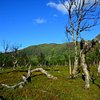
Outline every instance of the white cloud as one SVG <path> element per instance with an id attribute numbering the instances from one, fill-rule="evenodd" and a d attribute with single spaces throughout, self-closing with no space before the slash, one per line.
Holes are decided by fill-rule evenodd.
<path id="1" fill-rule="evenodd" d="M 41 18 L 36 18 L 38 19 L 34 19 L 34 23 L 38 24 L 42 24 L 48 22 L 46 20 Z"/>
<path id="2" fill-rule="evenodd" d="M 53 2 L 49 2 L 48 4 L 47 2 L 47 6 L 54 8 L 60 11 L 64 14 L 68 13 L 67 12 L 67 11 L 63 4 L 59 3 L 58 4 Z"/>
<path id="3" fill-rule="evenodd" d="M 69 7 L 69 3 L 68 3 L 69 0 L 67 0 L 64 2 L 64 5 L 62 3 L 49 2 L 49 3 L 47 3 L 47 6 L 57 9 L 58 11 L 62 12 L 63 14 L 67 14 L 67 10 L 66 7 L 68 8 Z M 85 0 L 85 3 L 90 3 L 91 4 L 95 2 L 95 0 Z M 78 6 L 80 2 L 81 3 L 81 0 L 75 0 Z M 72 6 L 72 11 L 73 11 L 73 9 L 75 9 L 75 5 Z M 99 0 L 97 0 L 98 2 Z M 66 5 L 64 6 L 64 5 Z M 65 7 L 65 6 L 67 6 Z"/>

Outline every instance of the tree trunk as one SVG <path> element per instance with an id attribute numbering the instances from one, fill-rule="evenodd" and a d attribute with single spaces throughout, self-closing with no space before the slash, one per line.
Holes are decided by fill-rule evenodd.
<path id="1" fill-rule="evenodd" d="M 99 63 L 98 68 L 97 77 L 99 72 L 100 74 L 100 60 Z"/>
<path id="2" fill-rule="evenodd" d="M 68 41 L 68 53 L 69 57 L 68 55 L 69 65 L 69 71 L 70 77 L 72 75 L 72 71 L 71 62 L 71 48 L 70 43 L 70 39 L 68 35 L 68 33 L 66 34 Z M 72 34 L 72 39 L 74 43 L 74 34 Z M 66 57 L 65 56 L 65 58 L 66 58 Z M 66 63 L 66 60 L 65 61 Z"/>
<path id="3" fill-rule="evenodd" d="M 74 67 L 72 73 L 73 78 L 75 78 L 77 73 L 78 65 L 78 45 L 76 40 L 75 45 L 75 56 Z"/>
<path id="4" fill-rule="evenodd" d="M 69 73 L 71 77 L 72 72 L 71 65 L 71 58 L 69 54 Z"/>
<path id="5" fill-rule="evenodd" d="M 90 87 L 89 80 L 90 79 L 88 70 L 87 69 L 87 64 L 85 62 L 85 54 L 82 53 L 81 56 L 81 63 L 82 67 L 85 77 L 85 88 L 89 88 Z"/>

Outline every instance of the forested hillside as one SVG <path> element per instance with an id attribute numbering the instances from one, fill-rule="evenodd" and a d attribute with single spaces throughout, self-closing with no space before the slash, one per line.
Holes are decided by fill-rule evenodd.
<path id="1" fill-rule="evenodd" d="M 48 66 L 59 65 L 68 66 L 69 62 L 69 54 L 71 57 L 71 63 L 73 67 L 74 63 L 74 45 L 71 41 L 71 43 L 55 44 L 54 43 L 48 44 L 44 44 L 32 46 L 30 46 L 26 48 L 20 50 L 9 52 L 4 53 L 0 53 L 0 66 L 3 67 L 24 66 L 29 66 L 31 64 L 33 66 Z M 99 46 L 97 43 L 96 46 L 89 51 L 86 55 L 86 63 L 89 65 L 98 64 L 99 58 L 98 60 L 99 56 Z M 100 39 L 100 34 L 95 38 L 96 39 Z M 78 55 L 80 58 L 80 49 L 78 51 Z M 78 48 L 80 48 L 80 43 L 79 41 L 78 45 L 79 44 Z M 88 42 L 90 42 L 89 40 Z M 15 49 L 17 49 L 16 47 Z M 79 62 L 80 64 L 80 61 Z"/>
<path id="2" fill-rule="evenodd" d="M 33 46 L 31 46 L 22 50 L 21 51 L 21 52 L 25 52 L 29 57 L 31 57 L 32 60 L 34 60 L 32 61 L 36 63 L 38 60 L 43 60 L 44 59 L 47 63 L 54 64 L 54 65 L 60 63 L 58 64 L 63 64 L 64 65 L 66 61 L 67 63 L 68 57 L 68 50 L 69 44 L 71 49 L 71 54 L 74 55 L 73 50 L 74 50 L 73 43 L 67 44 L 68 43 L 60 44 L 56 44 L 52 43 L 50 44 L 44 44 Z"/>
<path id="3" fill-rule="evenodd" d="M 57 64 L 63 65 L 68 64 L 68 58 L 69 52 L 71 55 L 72 65 L 74 61 L 74 44 L 72 43 L 68 43 L 58 44 L 52 43 L 50 44 L 44 44 L 33 46 L 32 46 L 25 48 L 19 52 L 23 52 L 27 54 L 27 56 L 29 56 L 32 60 L 34 63 L 34 64 L 41 63 L 43 64 L 42 61 L 38 61 L 40 60 L 44 60 L 43 59 L 48 63 L 56 65 Z M 98 47 L 99 47 L 97 43 L 96 47 L 91 50 L 90 51 L 87 55 L 87 60 L 86 60 L 88 64 L 91 62 L 96 63 L 99 61 L 97 60 L 99 55 L 99 51 Z M 94 38 L 96 39 L 100 39 L 100 33 L 99 35 Z M 80 43 L 79 46 L 80 48 Z M 70 51 L 69 50 L 70 47 Z"/>

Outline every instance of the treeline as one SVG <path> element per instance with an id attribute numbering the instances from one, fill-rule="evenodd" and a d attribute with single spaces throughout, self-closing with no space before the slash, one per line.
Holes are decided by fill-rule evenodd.
<path id="1" fill-rule="evenodd" d="M 29 64 L 30 60 L 28 56 L 27 57 L 26 53 L 22 52 L 24 53 L 19 53 L 9 52 L 7 53 L 0 53 L 0 67 L 13 67 L 14 68 L 18 66 L 27 66 Z"/>
<path id="2" fill-rule="evenodd" d="M 9 51 L 7 50 L 8 46 L 6 42 L 5 45 L 4 52 L 2 53 L 1 51 L 0 56 L 0 67 L 13 67 L 13 68 L 18 66 L 22 67 L 31 65 L 34 66 L 69 66 L 69 55 L 70 53 L 71 60 L 71 64 L 73 67 L 74 63 L 74 48 L 73 43 L 65 44 L 67 43 L 61 44 L 44 44 L 36 46 L 32 46 L 21 50 L 19 50 L 19 46 L 13 46 L 11 50 Z M 86 63 L 89 65 L 94 65 L 98 64 L 100 58 L 99 51 L 99 45 L 97 44 L 94 48 L 87 53 L 86 58 Z M 79 50 L 78 56 L 80 57 L 80 52 Z M 70 50 L 69 52 L 69 48 L 70 46 Z M 81 46 L 77 47 L 80 48 L 80 47 Z M 80 65 L 80 60 L 79 63 Z"/>
<path id="3" fill-rule="evenodd" d="M 56 65 L 60 66 L 58 65 L 63 66 L 69 66 L 69 54 L 67 49 L 65 52 L 53 53 L 54 51 L 50 53 L 52 54 L 46 55 L 46 54 L 41 52 L 37 54 L 39 55 L 35 56 L 37 55 L 33 56 L 31 56 L 31 61 L 35 63 L 32 64 L 36 65 L 45 66 L 56 66 L 54 65 L 58 66 Z M 86 62 L 89 66 L 92 65 L 90 66 L 94 65 L 92 66 L 97 65 L 98 65 L 99 59 L 100 59 L 99 48 L 98 50 L 99 46 L 100 45 L 96 45 L 96 47 L 89 51 L 86 56 Z M 71 65 L 74 66 L 74 53 L 72 48 L 70 52 L 71 61 Z M 80 58 L 80 50 L 78 53 L 79 58 Z M 79 59 L 79 64 L 81 63 Z"/>
<path id="4" fill-rule="evenodd" d="M 15 67 L 20 66 L 20 67 L 32 65 L 33 66 L 50 66 L 61 65 L 65 66 L 66 65 L 67 67 L 68 63 L 68 58 L 67 54 L 63 55 L 57 55 L 59 56 L 53 55 L 48 56 L 50 57 L 45 57 L 47 56 L 43 53 L 42 52 L 37 55 L 38 56 L 34 56 L 32 57 L 31 55 L 31 57 L 26 54 L 26 53 L 21 51 L 21 52 L 16 53 L 16 54 L 13 52 L 4 53 L 0 53 L 0 67 Z M 74 62 L 74 59 L 73 60 Z"/>

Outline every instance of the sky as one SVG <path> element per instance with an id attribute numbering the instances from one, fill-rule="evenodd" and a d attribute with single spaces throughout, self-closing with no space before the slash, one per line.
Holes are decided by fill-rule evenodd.
<path id="1" fill-rule="evenodd" d="M 65 9 L 59 4 L 59 0 L 0 0 L 0 51 L 2 51 L 2 41 L 9 41 L 10 44 L 22 44 L 22 48 L 28 47 L 28 46 L 41 44 L 48 43 L 65 43 L 66 41 L 65 29 L 66 25 L 66 21 L 67 17 Z M 95 37 L 96 35 L 100 33 L 100 29 L 99 28 L 100 26 L 96 26 L 87 36 L 87 32 L 85 32 L 81 35 L 86 39 L 91 39 Z"/>

